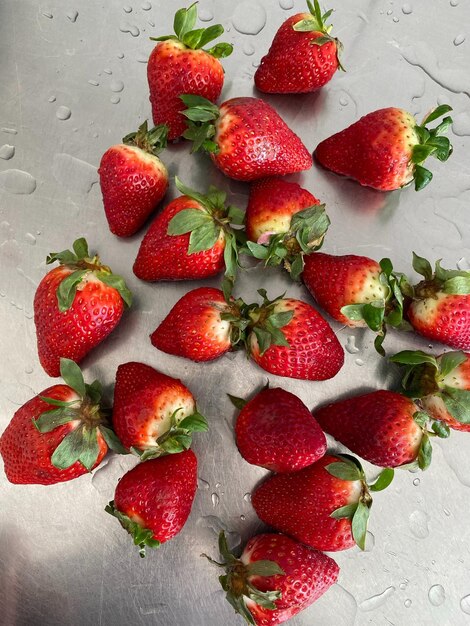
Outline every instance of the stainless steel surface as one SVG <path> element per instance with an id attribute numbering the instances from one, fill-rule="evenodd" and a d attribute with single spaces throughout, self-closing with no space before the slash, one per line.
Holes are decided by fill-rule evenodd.
<path id="1" fill-rule="evenodd" d="M 247 396 L 268 378 L 240 352 L 204 366 L 159 353 L 147 337 L 178 298 L 195 285 L 191 283 L 150 285 L 136 280 L 131 269 L 143 233 L 123 242 L 110 235 L 104 216 L 95 167 L 105 149 L 150 116 L 145 61 L 153 46 L 147 36 L 171 32 L 173 12 L 184 3 L 178 1 L 4 0 L 0 3 L 1 97 L 0 122 L 0 307 L 2 336 L 0 432 L 21 404 L 51 383 L 37 361 L 32 310 L 34 290 L 45 272 L 45 254 L 68 246 L 82 234 L 114 270 L 124 275 L 135 295 L 135 304 L 115 333 L 84 362 L 86 377 L 102 379 L 110 397 L 117 364 L 133 359 L 143 361 L 186 381 L 212 425 L 209 433 L 195 436 L 194 448 L 199 458 L 199 489 L 189 521 L 179 536 L 142 561 L 118 522 L 103 512 L 119 477 L 135 462 L 132 458 L 111 457 L 94 475 L 56 486 L 13 486 L 0 475 L 0 623 L 12 626 L 157 624 L 163 626 L 214 626 L 240 623 L 218 588 L 217 571 L 199 556 L 202 551 L 216 554 L 217 531 L 222 527 L 230 528 L 232 542 L 244 541 L 260 527 L 246 495 L 265 472 L 249 466 L 237 453 L 232 434 L 233 410 L 224 393 Z M 440 101 L 454 106 L 454 154 L 445 165 L 433 160 L 434 179 L 426 190 L 380 194 L 315 168 L 294 178 L 326 202 L 332 223 L 324 249 L 333 253 L 361 253 L 379 259 L 390 254 L 398 270 L 409 270 L 412 250 L 451 267 L 467 268 L 470 260 L 469 84 L 470 4 L 464 0 L 393 2 L 386 0 L 335 0 L 334 33 L 344 41 L 346 73 L 338 73 L 318 95 L 266 97 L 312 150 L 320 140 L 375 108 L 392 105 L 404 107 L 421 117 Z M 292 626 L 434 625 L 463 626 L 470 623 L 470 435 L 454 432 L 450 440 L 435 443 L 433 466 L 424 474 L 399 471 L 390 490 L 376 495 L 370 524 L 369 547 L 363 554 L 356 549 L 334 555 L 342 570 L 339 582 L 310 609 L 291 621 Z M 223 97 L 253 94 L 253 73 L 281 21 L 304 8 L 303 0 L 200 1 L 200 14 L 205 21 L 222 22 L 236 51 L 223 62 L 227 72 Z M 269 376 L 271 382 L 298 394 L 311 407 L 357 389 L 373 389 L 394 384 L 397 376 L 373 350 L 371 335 L 333 325 L 343 345 L 348 347 L 345 367 L 333 380 L 317 384 Z M 248 186 L 225 179 L 203 156 L 190 156 L 188 146 L 179 144 L 162 153 L 172 175 L 177 173 L 185 183 L 203 190 L 210 182 L 230 191 L 232 201 L 245 207 Z M 249 300 L 262 285 L 274 296 L 283 291 L 308 299 L 306 291 L 274 271 L 250 270 L 240 278 L 239 293 Z M 427 348 L 427 342 L 415 336 L 391 334 L 386 343 L 390 352 L 407 347 Z"/>

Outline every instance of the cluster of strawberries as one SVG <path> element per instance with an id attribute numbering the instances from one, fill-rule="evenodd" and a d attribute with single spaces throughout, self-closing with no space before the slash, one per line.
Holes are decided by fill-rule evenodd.
<path id="1" fill-rule="evenodd" d="M 210 186 L 205 194 L 188 188 L 177 177 L 174 182 L 181 195 L 158 213 L 143 239 L 133 269 L 139 279 L 149 281 L 202 279 L 225 272 L 221 289 L 198 287 L 182 297 L 150 336 L 154 347 L 197 362 L 212 360 L 240 346 L 260 367 L 276 375 L 307 380 L 324 380 L 335 376 L 344 363 L 344 352 L 329 323 L 308 303 L 283 296 L 270 300 L 261 288 L 262 303 L 248 304 L 232 295 L 243 255 L 286 269 L 294 280 L 302 280 L 320 307 L 334 320 L 351 327 L 368 327 L 377 334 L 375 345 L 379 353 L 388 328 L 408 329 L 457 349 L 437 357 L 420 351 L 404 351 L 389 359 L 404 366 L 403 393 L 381 390 L 336 402 L 310 412 L 298 397 L 280 388 L 266 388 L 249 401 L 231 398 L 240 411 L 234 428 L 238 449 L 248 462 L 274 471 L 254 492 L 252 502 L 259 517 L 277 532 L 260 534 L 249 541 L 239 559 L 229 552 L 223 533 L 219 540 L 220 551 L 226 573 L 219 578 L 231 604 L 249 623 L 264 626 L 282 623 L 311 604 L 335 582 L 340 568 L 322 552 L 365 546 L 367 523 L 372 502 L 371 492 L 382 491 L 392 480 L 395 466 L 427 468 L 432 460 L 431 436 L 448 437 L 450 428 L 470 431 L 470 355 L 461 350 L 470 350 L 470 272 L 444 269 L 414 254 L 413 267 L 424 279 L 415 286 L 394 269 L 389 259 L 375 260 L 355 255 L 335 256 L 319 252 L 330 222 L 324 205 L 308 191 L 279 177 L 312 167 L 310 152 L 270 105 L 258 98 L 236 98 L 216 106 L 225 75 L 219 59 L 231 53 L 231 45 L 222 43 L 203 49 L 223 33 L 222 25 L 196 29 L 197 11 L 196 3 L 175 13 L 174 35 L 160 37 L 149 59 L 148 76 L 155 127 L 149 130 L 146 122 L 103 155 L 99 171 L 104 206 L 110 230 L 120 238 L 135 234 L 153 213 L 168 189 L 168 171 L 157 155 L 171 141 L 183 137 L 193 142 L 193 149 L 208 152 L 215 166 L 232 179 L 252 182 L 246 212 L 226 203 L 226 193 Z M 40 363 L 51 377 L 63 376 L 64 384 L 53 385 L 18 409 L 0 440 L 6 475 L 11 482 L 49 484 L 71 480 L 99 466 L 108 449 L 137 455 L 141 461 L 121 479 L 106 510 L 117 518 L 144 555 L 146 547 L 155 547 L 177 535 L 188 518 L 197 487 L 197 458 L 190 448 L 194 432 L 208 430 L 207 420 L 197 411 L 195 399 L 183 383 L 142 363 L 128 362 L 117 369 L 112 413 L 101 405 L 101 383 L 86 384 L 77 364 L 116 327 L 133 298 L 123 279 L 89 252 L 85 239 L 77 239 L 72 249 L 50 254 L 46 263 L 60 263 L 43 278 L 35 294 L 34 311 Z M 408 112 L 393 108 L 377 110 L 319 144 L 313 155 L 322 166 L 384 192 L 413 183 L 419 190 L 433 178 L 422 162 L 431 155 L 444 162 L 453 150 L 444 133 L 452 121 L 448 116 L 432 130 L 426 126 L 451 110 L 444 104 L 429 114 L 420 127 Z M 254 77 L 258 90 L 270 93 L 312 92 L 327 83 L 340 68 L 341 43 L 330 35 L 327 19 L 316 0 L 307 2 L 310 12 L 294 15 L 283 23 Z M 359 461 L 350 455 L 327 455 L 324 431 L 369 462 L 385 468 L 370 485 Z"/>

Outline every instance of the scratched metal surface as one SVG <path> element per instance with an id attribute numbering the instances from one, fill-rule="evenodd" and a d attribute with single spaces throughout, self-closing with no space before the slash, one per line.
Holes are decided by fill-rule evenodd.
<path id="1" fill-rule="evenodd" d="M 110 397 L 117 364 L 135 358 L 185 380 L 212 424 L 210 433 L 195 436 L 194 448 L 199 458 L 199 487 L 191 516 L 181 535 L 142 561 L 117 522 L 103 512 L 119 477 L 134 463 L 132 458 L 112 457 L 93 475 L 57 486 L 12 486 L 0 475 L 0 623 L 9 625 L 112 625 L 213 626 L 240 624 L 218 588 L 217 573 L 199 554 L 204 551 L 216 556 L 216 536 L 221 527 L 229 529 L 232 543 L 239 543 L 260 529 L 247 495 L 264 473 L 241 460 L 232 438 L 233 411 L 224 392 L 246 396 L 266 381 L 266 374 L 238 353 L 208 365 L 198 365 L 155 351 L 147 337 L 171 307 L 193 284 L 143 284 L 130 271 L 143 233 L 121 242 L 108 233 L 95 171 L 103 151 L 149 116 L 145 61 L 153 46 L 147 36 L 171 32 L 172 15 L 181 2 L 154 0 L 62 1 L 4 0 L 0 4 L 1 93 L 0 126 L 0 309 L 2 334 L 0 432 L 20 405 L 51 383 L 37 361 L 32 310 L 34 290 L 44 273 L 46 253 L 67 247 L 82 234 L 115 271 L 124 275 L 135 294 L 135 304 L 115 333 L 84 362 L 86 377 L 102 379 Z M 399 105 L 422 117 L 435 103 L 448 102 L 454 107 L 454 155 L 447 164 L 431 163 L 436 178 L 426 190 L 380 194 L 314 168 L 294 178 L 327 203 L 332 223 L 324 250 L 334 253 L 362 253 L 378 259 L 390 254 L 398 270 L 408 271 L 412 249 L 450 267 L 468 268 L 470 179 L 468 153 L 470 149 L 469 4 L 463 0 L 440 1 L 413 0 L 408 4 L 386 0 L 335 0 L 334 31 L 344 42 L 346 74 L 339 74 L 318 94 L 299 97 L 267 97 L 311 150 L 322 139 L 377 107 Z M 470 436 L 454 432 L 451 439 L 435 445 L 433 466 L 425 475 L 399 471 L 391 489 L 375 497 L 367 551 L 355 549 L 335 555 L 341 567 L 340 581 L 309 610 L 291 621 L 292 626 L 433 625 L 463 626 L 470 623 Z M 303 0 L 200 1 L 200 16 L 208 23 L 223 22 L 236 52 L 226 61 L 225 97 L 253 94 L 253 73 L 282 19 L 303 8 Z M 271 377 L 271 382 L 298 394 L 310 407 L 356 390 L 395 385 L 397 376 L 373 351 L 370 335 L 333 325 L 343 346 L 347 346 L 345 367 L 334 380 L 318 384 Z M 178 173 L 186 184 L 202 189 L 210 183 L 221 186 L 243 208 L 248 186 L 225 179 L 204 157 L 190 156 L 187 145 L 177 145 L 162 155 L 172 175 Z M 262 285 L 274 296 L 283 291 L 308 299 L 306 291 L 275 271 L 252 270 L 241 276 L 238 292 L 249 300 Z M 408 347 L 427 348 L 426 340 L 393 334 L 386 343 L 391 352 Z"/>

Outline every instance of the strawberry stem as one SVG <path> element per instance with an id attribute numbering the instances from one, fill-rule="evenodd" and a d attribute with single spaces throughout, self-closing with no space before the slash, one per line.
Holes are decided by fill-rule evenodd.
<path id="1" fill-rule="evenodd" d="M 148 130 L 148 123 L 146 119 L 139 127 L 137 131 L 128 134 L 121 140 L 124 144 L 138 147 L 148 153 L 157 156 L 167 145 L 168 126 L 164 124 L 157 125 L 150 130 Z"/>

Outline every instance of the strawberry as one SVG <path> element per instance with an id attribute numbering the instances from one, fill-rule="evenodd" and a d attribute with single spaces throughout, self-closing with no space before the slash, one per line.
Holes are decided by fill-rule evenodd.
<path id="1" fill-rule="evenodd" d="M 299 471 L 289 473 L 272 475 L 259 485 L 252 495 L 252 504 L 257 514 L 263 522 L 274 528 L 315 549 L 329 551 L 338 551 L 350 548 L 356 543 L 362 550 L 365 546 L 367 525 L 372 501 L 370 491 L 379 491 L 387 487 L 393 478 L 393 470 L 388 468 L 383 471 L 373 485 L 368 485 L 363 469 L 357 459 L 348 455 L 326 455 L 315 463 Z"/>
<path id="2" fill-rule="evenodd" d="M 78 363 L 95 347 L 111 333 L 120 321 L 125 305 L 130 306 L 132 301 L 132 295 L 126 286 L 123 278 L 112 273 L 110 268 L 101 264 L 98 255 L 90 257 L 86 240 L 81 237 L 73 243 L 73 252 L 67 250 L 57 253 L 51 253 L 46 260 L 46 265 L 58 261 L 60 266 L 49 271 L 40 283 L 36 291 L 34 301 L 34 318 L 36 329 L 39 359 L 48 376 L 58 377 L 60 373 L 60 357 L 67 357 Z"/>
<path id="3" fill-rule="evenodd" d="M 82 373 L 76 363 L 68 359 L 62 358 L 60 364 L 61 374 L 66 384 L 57 384 L 48 388 L 24 404 L 14 415 L 0 439 L 0 453 L 3 457 L 6 476 L 10 482 L 18 484 L 39 484 L 48 485 L 71 480 L 89 472 L 100 464 L 109 447 L 118 452 L 126 453 L 115 435 L 110 429 L 100 403 L 101 395 L 101 384 L 95 380 L 91 385 L 85 384 Z"/>
<path id="4" fill-rule="evenodd" d="M 150 281 L 165 280 L 181 280 L 200 279 L 216 275 L 225 268 L 228 278 L 233 281 L 235 277 L 238 259 L 236 236 L 235 232 L 230 226 L 230 222 L 242 224 L 244 213 L 235 207 L 225 205 L 226 194 L 211 186 L 205 196 L 187 187 L 176 177 L 175 184 L 184 195 L 175 199 L 159 213 L 142 241 L 134 266 L 134 272 L 139 278 Z"/>
<path id="5" fill-rule="evenodd" d="M 114 498 L 106 507 L 106 511 L 117 518 L 125 530 L 132 536 L 135 545 L 140 547 L 139 553 L 141 557 L 145 556 L 146 547 L 156 548 L 179 533 L 184 525 L 190 513 L 197 487 L 197 458 L 192 450 L 187 450 L 178 454 L 172 454 L 140 463 L 121 478 L 116 488 Z"/>
<path id="6" fill-rule="evenodd" d="M 320 143 L 314 153 L 316 160 L 324 167 L 334 172 L 354 179 L 362 185 L 371 187 L 381 191 L 390 191 L 406 186 L 414 180 L 415 190 L 423 189 L 432 179 L 432 173 L 421 165 L 430 154 L 441 161 L 446 161 L 452 152 L 452 147 L 448 138 L 441 136 L 452 123 L 452 118 L 446 117 L 435 129 L 429 129 L 425 126 L 453 109 L 447 105 L 441 105 L 431 112 L 419 126 L 413 116 L 404 110 L 392 107 L 378 110 L 368 114 L 344 130 L 333 135 Z"/>
<path id="7" fill-rule="evenodd" d="M 296 281 L 304 266 L 304 255 L 320 248 L 330 222 L 324 207 L 312 194 L 295 183 L 287 182 L 280 178 L 267 178 L 252 183 L 245 219 L 247 240 L 246 245 L 250 254 L 256 258 L 264 260 L 265 265 L 278 265 L 282 263 Z"/>
<path id="8" fill-rule="evenodd" d="M 186 127 L 185 121 L 180 112 L 184 107 L 179 97 L 182 94 L 194 94 L 202 96 L 213 102 L 217 100 L 222 90 L 224 79 L 224 71 L 219 59 L 231 55 L 233 45 L 226 43 L 219 43 L 207 50 L 201 49 L 224 33 L 224 28 L 219 23 L 208 28 L 194 29 L 197 18 L 197 3 L 193 3 L 190 7 L 181 9 L 176 12 L 174 20 L 174 30 L 176 35 L 170 35 L 149 39 L 159 42 L 151 53 L 148 61 L 147 72 L 154 124 L 165 123 L 169 128 L 169 140 L 173 141 L 182 135 Z"/>
<path id="9" fill-rule="evenodd" d="M 226 574 L 219 578 L 227 599 L 236 611 L 250 624 L 257 626 L 273 626 L 284 622 L 308 607 L 327 591 L 330 586 L 336 582 L 339 572 L 339 567 L 333 559 L 323 553 L 303 545 L 282 534 L 266 533 L 252 537 L 246 545 L 239 559 L 229 551 L 224 533 L 222 531 L 219 537 L 219 550 L 224 562 L 220 563 L 204 555 L 214 564 L 225 569 Z"/>
<path id="10" fill-rule="evenodd" d="M 342 69 L 339 59 L 339 55 L 342 49 L 341 43 L 329 34 L 333 27 L 325 24 L 332 12 L 331 10 L 322 15 L 318 0 L 306 0 L 310 12 L 297 14 L 290 17 L 281 25 L 275 36 L 267 55 L 263 57 L 254 77 L 255 85 L 260 91 L 268 93 L 307 93 L 317 90 L 330 81 L 337 69 Z"/>
<path id="11" fill-rule="evenodd" d="M 112 146 L 103 154 L 98 171 L 106 216 L 111 232 L 120 237 L 129 237 L 139 230 L 164 196 L 168 187 L 168 171 L 157 155 L 166 146 L 167 128 L 164 124 L 148 131 L 146 120 L 136 132 L 130 134 L 123 138 L 123 143 Z"/>
<path id="12" fill-rule="evenodd" d="M 403 300 L 402 291 L 407 284 L 404 276 L 395 272 L 389 259 L 382 259 L 379 263 L 367 257 L 352 255 L 338 256 L 321 253 L 315 253 L 305 257 L 305 265 L 302 275 L 303 282 L 321 308 L 337 321 L 351 327 L 368 327 L 378 334 L 375 344 L 377 350 L 383 355 L 382 343 L 385 337 L 387 325 L 399 328 L 408 326 L 403 322 Z"/>
<path id="13" fill-rule="evenodd" d="M 191 444 L 191 433 L 195 431 L 205 431 L 208 427 L 206 419 L 197 411 L 194 398 L 189 390 L 179 380 L 166 375 L 143 363 L 131 362 L 118 366 L 114 394 L 113 425 L 116 432 L 124 446 L 139 455 L 143 461 L 167 453 L 177 453 L 189 448 Z"/>
<path id="14" fill-rule="evenodd" d="M 432 456 L 430 437 L 436 435 L 444 437 L 448 436 L 439 423 L 432 423 L 433 432 L 428 432 L 426 426 L 430 419 L 429 415 L 419 409 L 412 400 L 396 392 L 384 390 L 377 390 L 326 405 L 315 410 L 315 417 L 323 429 L 352 451 L 371 463 L 384 467 L 395 467 L 405 465 L 412 465 L 424 470 L 429 466 Z"/>
<path id="15" fill-rule="evenodd" d="M 445 423 L 441 425 L 445 430 L 445 425 L 456 430 L 470 432 L 470 354 L 459 351 L 448 352 L 434 358 L 431 354 L 419 351 L 403 351 L 393 356 L 390 360 L 404 366 L 405 372 L 402 383 L 406 395 L 418 400 L 418 403 L 433 419 Z"/>
<path id="16" fill-rule="evenodd" d="M 323 456 L 326 451 L 326 438 L 319 425 L 303 402 L 297 396 L 280 388 L 266 388 L 249 401 L 229 396 L 236 407 L 241 409 L 236 421 L 235 430 L 237 445 L 240 453 L 247 462 L 278 472 L 296 471 L 310 465 Z"/>
<path id="17" fill-rule="evenodd" d="M 425 259 L 413 253 L 413 268 L 425 278 L 420 283 L 414 286 L 412 293 L 412 300 L 406 312 L 407 318 L 414 330 L 429 339 L 440 342 L 457 349 L 470 350 L 470 271 L 443 269 L 437 260 L 434 273 L 429 262 Z"/>
<path id="18" fill-rule="evenodd" d="M 188 108 L 181 113 L 188 118 L 188 127 L 183 136 L 193 141 L 193 152 L 200 149 L 209 153 L 214 164 L 227 176 L 236 180 L 249 181 L 270 176 L 283 175 L 309 169 L 312 165 L 312 157 L 300 139 L 286 124 L 272 107 L 261 99 L 250 97 L 239 97 L 224 102 L 219 108 L 204 98 L 184 94 L 181 99 Z"/>

